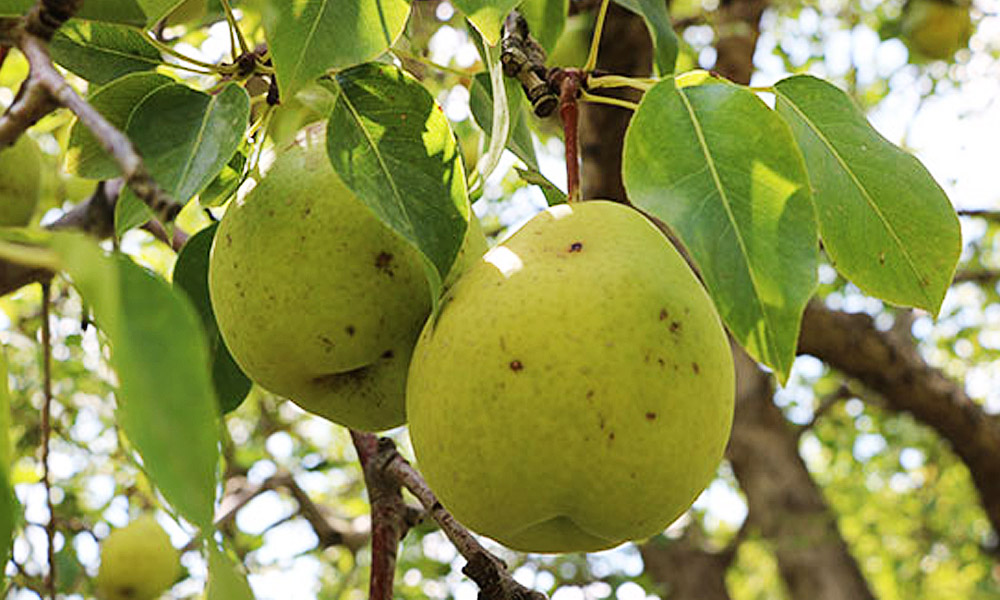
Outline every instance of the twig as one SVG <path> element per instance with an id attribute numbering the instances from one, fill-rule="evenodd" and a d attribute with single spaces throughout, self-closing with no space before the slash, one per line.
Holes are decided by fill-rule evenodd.
<path id="1" fill-rule="evenodd" d="M 991 221 L 1000 221 L 1000 211 L 987 209 L 965 209 L 956 211 L 959 216 L 976 218 L 980 218 Z"/>
<path id="2" fill-rule="evenodd" d="M 116 160 L 128 185 L 137 196 L 144 201 L 162 222 L 171 222 L 182 207 L 157 185 L 146 169 L 142 159 L 126 135 L 113 126 L 95 109 L 77 94 L 53 66 L 44 42 L 39 38 L 29 35 L 23 35 L 19 47 L 29 61 L 32 74 L 57 103 L 71 110 L 101 143 L 102 147 Z"/>
<path id="3" fill-rule="evenodd" d="M 47 557 L 48 567 L 44 581 L 51 600 L 56 599 L 55 526 L 56 520 L 52 495 L 49 461 L 51 430 L 51 407 L 53 399 L 51 369 L 51 356 L 52 352 L 50 318 L 50 283 L 45 281 L 42 285 L 42 325 L 41 329 L 42 343 L 43 390 L 44 400 L 41 417 L 42 438 L 41 442 L 43 477 L 43 483 L 46 495 L 46 502 L 49 514 L 45 529 L 47 542 Z"/>
<path id="4" fill-rule="evenodd" d="M 503 561 L 486 550 L 466 528 L 459 523 L 444 507 L 416 469 L 398 453 L 392 441 L 384 438 L 380 441 L 378 449 L 380 456 L 377 464 L 382 464 L 385 472 L 409 490 L 420 502 L 428 513 L 437 523 L 467 562 L 462 571 L 480 587 L 479 600 L 545 600 L 545 594 L 524 587 L 512 577 Z"/>
<path id="5" fill-rule="evenodd" d="M 393 583 L 399 542 L 409 529 L 419 521 L 419 511 L 406 505 L 402 498 L 400 482 L 388 476 L 383 466 L 396 454 L 394 443 L 387 438 L 379 439 L 375 434 L 351 431 L 351 438 L 362 466 L 371 506 L 372 548 L 369 600 L 393 600 Z"/>
<path id="6" fill-rule="evenodd" d="M 1000 277 L 1000 269 L 977 269 L 975 270 L 966 270 L 957 272 L 953 279 L 952 283 L 972 282 L 981 284 L 990 283 L 995 283 Z"/>

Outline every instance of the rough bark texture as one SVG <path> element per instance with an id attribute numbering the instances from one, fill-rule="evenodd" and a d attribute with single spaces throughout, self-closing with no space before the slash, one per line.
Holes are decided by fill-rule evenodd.
<path id="1" fill-rule="evenodd" d="M 916 419 L 932 428 L 947 441 L 969 469 L 983 506 L 995 531 L 1000 531 L 1000 420 L 984 412 L 981 406 L 970 399 L 961 385 L 926 363 L 909 335 L 877 330 L 872 318 L 865 314 L 848 314 L 827 309 L 819 301 L 812 301 L 805 312 L 799 346 L 799 352 L 815 356 L 831 366 L 860 381 L 883 397 L 889 409 L 912 414 Z"/>

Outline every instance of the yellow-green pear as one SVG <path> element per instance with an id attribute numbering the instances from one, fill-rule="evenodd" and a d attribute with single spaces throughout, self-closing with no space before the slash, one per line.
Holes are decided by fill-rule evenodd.
<path id="1" fill-rule="evenodd" d="M 904 8 L 901 23 L 901 37 L 917 60 L 950 60 L 959 49 L 966 48 L 974 29 L 971 18 L 969 5 L 955 0 L 908 0 Z"/>
<path id="2" fill-rule="evenodd" d="M 0 150 L 0 226 L 20 227 L 28 224 L 38 204 L 42 188 L 41 158 L 37 145 L 28 135 L 22 135 L 11 147 Z"/>
<path id="3" fill-rule="evenodd" d="M 221 336 L 238 364 L 251 379 L 270 391 L 293 400 L 304 409 L 349 427 L 373 431 L 391 428 L 405 422 L 405 378 L 411 349 L 430 310 L 430 291 L 418 251 L 379 220 L 341 181 L 327 160 L 324 129 L 312 127 L 278 155 L 270 169 L 247 197 L 230 205 L 216 233 L 210 258 L 209 289 Z"/>
<path id="4" fill-rule="evenodd" d="M 686 509 L 714 475 L 730 433 L 734 398 L 734 373 L 729 344 L 710 298 L 679 254 L 652 224 L 629 207 L 603 200 L 550 207 L 468 269 L 443 299 L 440 312 L 428 322 L 414 351 L 407 386 L 408 427 L 420 469 L 447 509 L 463 524 L 516 550 L 535 552 L 596 551 L 659 533 Z"/>
<path id="5" fill-rule="evenodd" d="M 180 573 L 179 555 L 165 532 L 151 515 L 143 515 L 122 528 L 114 530 L 101 544 L 101 561 L 96 582 L 98 596 L 103 600 L 155 600 L 173 584 Z"/>

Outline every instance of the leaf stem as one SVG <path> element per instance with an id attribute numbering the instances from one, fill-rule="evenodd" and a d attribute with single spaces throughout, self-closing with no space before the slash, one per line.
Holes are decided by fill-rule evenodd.
<path id="1" fill-rule="evenodd" d="M 608 8 L 609 4 L 609 0 L 603 0 L 597 18 L 589 52 L 586 62 L 582 68 L 583 72 L 592 72 L 596 67 L 599 47 Z"/>
<path id="2" fill-rule="evenodd" d="M 192 58 L 178 51 L 147 33 L 146 40 L 160 51 L 176 58 L 206 70 L 210 73 L 220 73 L 221 70 L 219 66 Z M 163 63 L 168 66 L 178 68 L 187 68 L 189 67 L 177 65 L 170 63 Z"/>
<path id="3" fill-rule="evenodd" d="M 645 92 L 652 88 L 659 80 L 654 78 L 636 78 L 620 75 L 603 75 L 599 76 L 589 75 L 586 81 L 586 89 L 619 88 L 624 87 L 633 88 Z"/>
<path id="4" fill-rule="evenodd" d="M 599 95 L 590 94 L 585 91 L 581 91 L 580 100 L 587 102 L 593 103 L 610 105 L 628 109 L 634 111 L 638 109 L 638 104 L 627 100 Z"/>
<path id="5" fill-rule="evenodd" d="M 242 32 L 239 28 L 229 0 L 220 0 L 225 13 L 227 21 L 230 27 L 230 33 L 234 63 L 238 58 L 236 49 L 237 41 L 240 49 L 240 54 L 248 54 L 250 49 Z M 235 35 L 235 41 L 233 38 Z"/>

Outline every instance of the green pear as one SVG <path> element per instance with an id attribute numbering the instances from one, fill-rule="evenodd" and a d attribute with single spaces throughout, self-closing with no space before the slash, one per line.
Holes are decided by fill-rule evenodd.
<path id="1" fill-rule="evenodd" d="M 909 0 L 905 6 L 901 22 L 901 37 L 913 54 L 918 62 L 928 60 L 950 60 L 959 49 L 966 48 L 974 29 L 968 5 L 952 0 Z"/>
<path id="2" fill-rule="evenodd" d="M 174 583 L 180 573 L 179 552 L 173 547 L 167 534 L 151 515 L 143 515 L 124 527 L 113 531 L 101 544 L 101 561 L 96 581 L 98 597 L 104 600 L 155 600 Z"/>
<path id="3" fill-rule="evenodd" d="M 20 227 L 28 224 L 36 209 L 40 198 L 42 185 L 41 158 L 37 145 L 28 135 L 22 135 L 11 147 L 0 150 L 0 226 Z"/>
<path id="4" fill-rule="evenodd" d="M 221 336 L 238 364 L 249 377 L 269 391 L 290 399 L 306 410 L 346 426 L 372 431 L 387 429 L 405 423 L 405 378 L 412 347 L 429 312 L 431 299 L 422 261 L 416 249 L 383 223 L 343 184 L 328 162 L 323 128 L 312 128 L 281 152 L 268 172 L 246 198 L 230 205 L 217 231 L 210 258 L 209 289 Z M 463 261 L 477 260 L 481 253 Z"/>
<path id="5" fill-rule="evenodd" d="M 623 205 L 603 200 L 550 207 L 468 269 L 442 300 L 440 312 L 428 322 L 414 351 L 407 383 L 409 431 L 420 470 L 445 507 L 463 524 L 516 550 L 535 552 L 596 551 L 659 533 L 689 507 L 714 474 L 730 433 L 734 399 L 734 373 L 729 344 L 710 298 L 680 255 L 659 231 L 640 214 Z"/>

